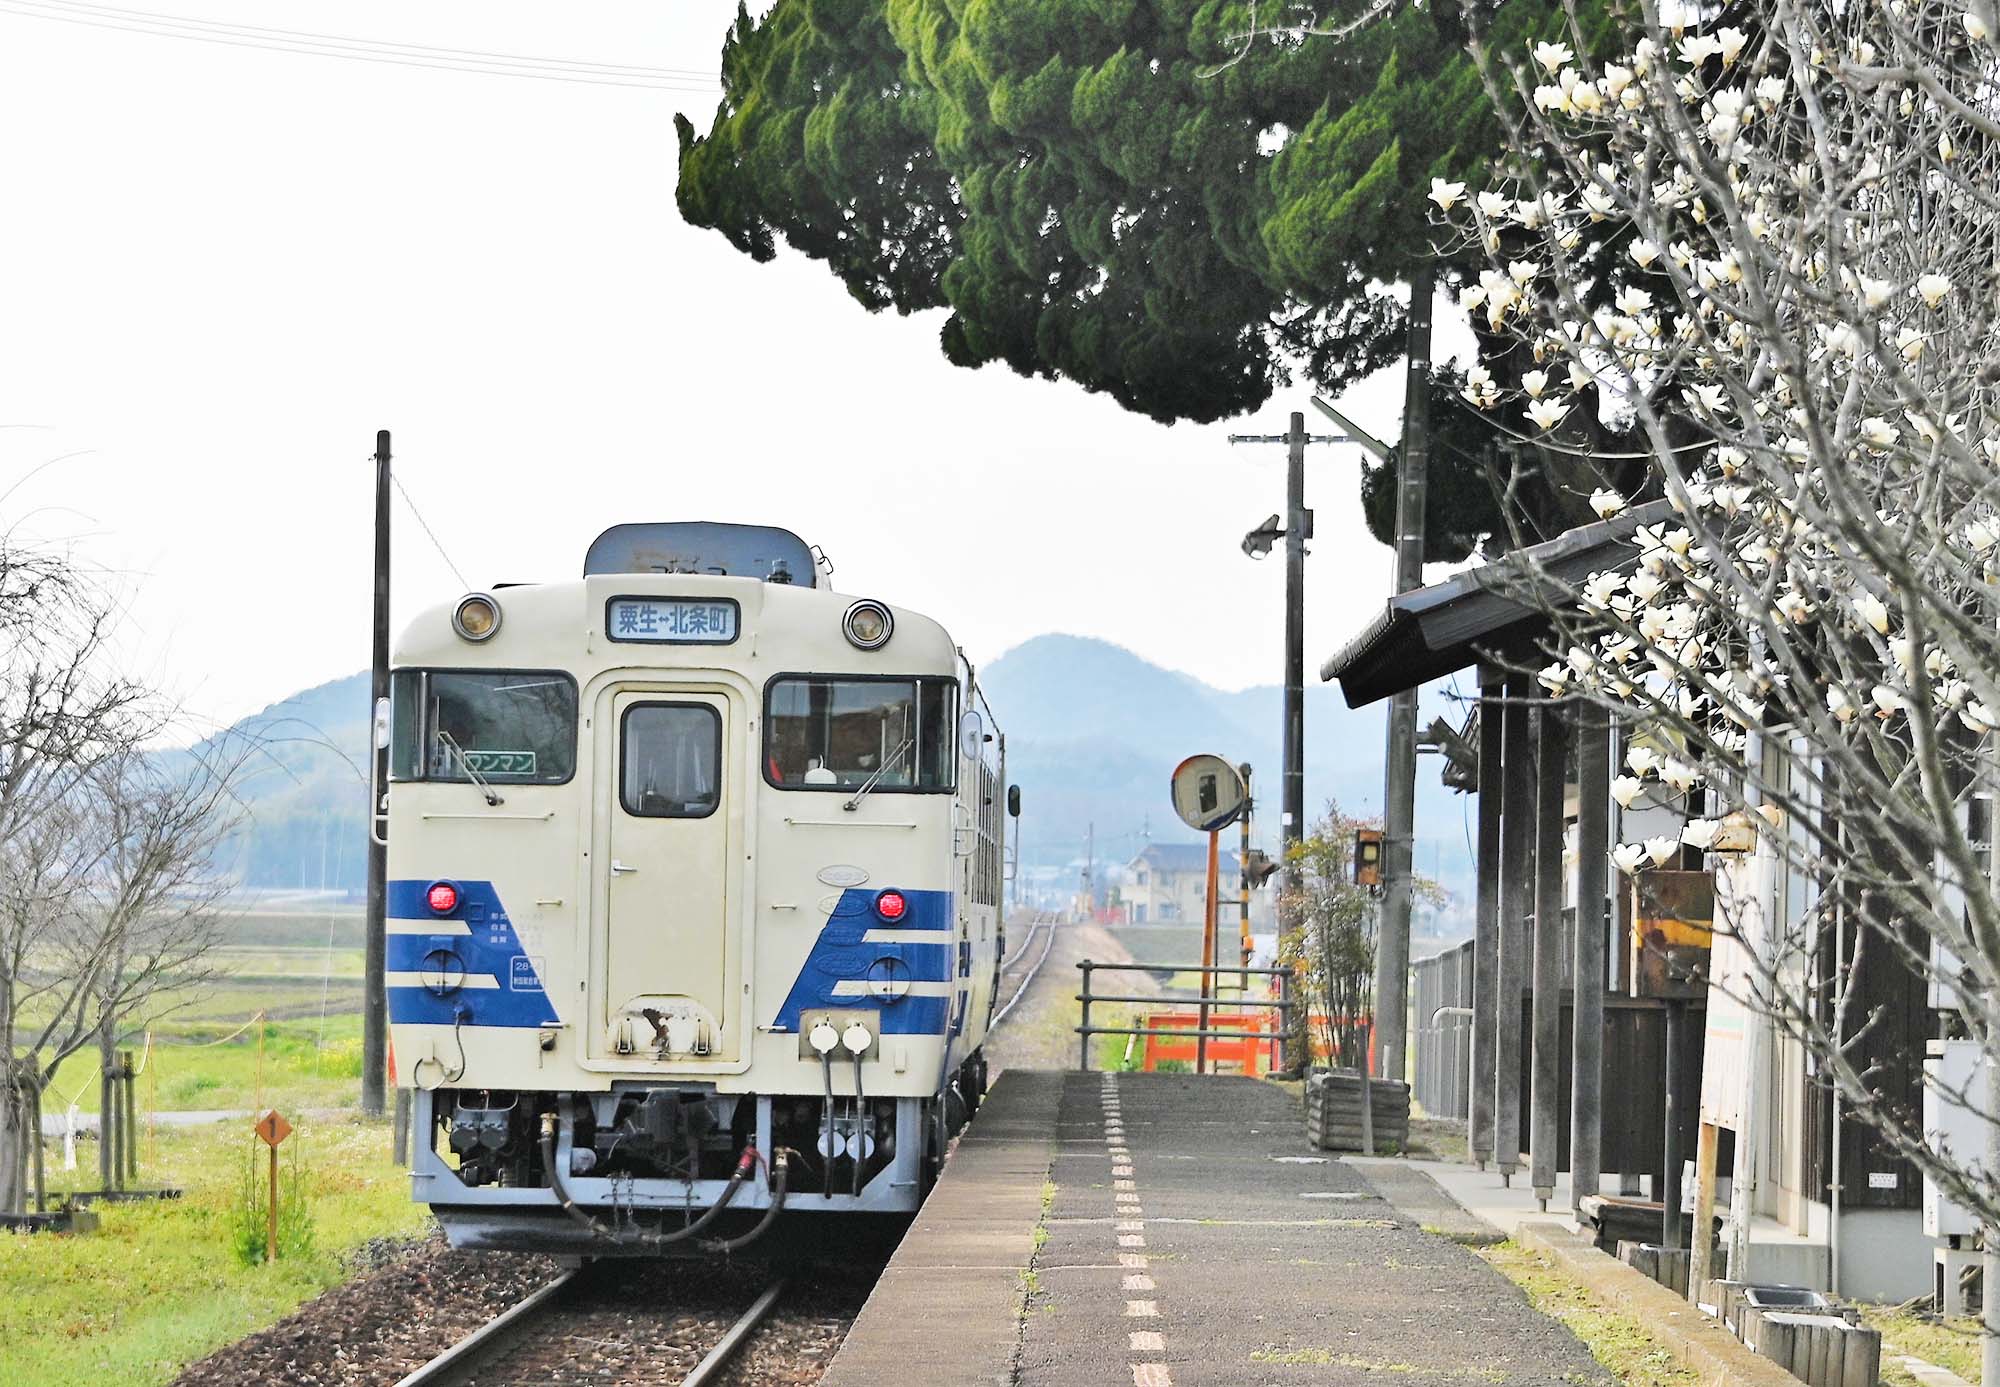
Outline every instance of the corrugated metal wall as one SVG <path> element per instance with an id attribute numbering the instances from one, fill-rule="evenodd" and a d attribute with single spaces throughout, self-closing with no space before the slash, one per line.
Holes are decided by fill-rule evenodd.
<path id="1" fill-rule="evenodd" d="M 1472 1007 L 1473 945 L 1469 942 L 1415 963 L 1411 1024 L 1415 1039 L 1414 1097 L 1428 1117 L 1462 1119 L 1468 1118 L 1472 1022 L 1470 1015 L 1436 1015 L 1441 1007 Z"/>

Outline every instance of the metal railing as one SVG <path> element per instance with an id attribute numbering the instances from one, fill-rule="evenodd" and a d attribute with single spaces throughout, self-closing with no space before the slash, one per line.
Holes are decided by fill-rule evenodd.
<path id="1" fill-rule="evenodd" d="M 1291 968 L 1261 968 L 1232 965 L 1101 963 L 1086 959 L 1077 963 L 1082 975 L 1081 990 L 1076 996 L 1081 1005 L 1080 1024 L 1074 1028 L 1080 1039 L 1080 1068 L 1090 1071 L 1092 1036 L 1101 1035 L 1196 1040 L 1196 1073 L 1206 1073 L 1210 1039 L 1260 1040 L 1277 1045 L 1280 1059 L 1273 1067 L 1283 1069 L 1282 1058 L 1292 1024 L 1294 976 Z M 1239 976 L 1247 989 L 1249 976 L 1272 977 L 1278 980 L 1277 997 L 1104 994 L 1092 991 L 1093 972 L 1191 973 L 1214 977 Z M 1119 1026 L 1092 1026 L 1091 1007 L 1098 1003 L 1191 1006 L 1197 1008 L 1197 1027 Z M 1258 1009 L 1276 1012 L 1278 1023 L 1273 1030 L 1218 1029 L 1211 1026 L 1210 1009 L 1221 1007 Z"/>

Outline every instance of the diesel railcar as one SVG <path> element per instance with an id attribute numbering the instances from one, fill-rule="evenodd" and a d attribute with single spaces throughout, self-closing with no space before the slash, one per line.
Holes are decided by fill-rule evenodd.
<path id="1" fill-rule="evenodd" d="M 1003 793 L 1005 746 L 971 668 L 941 625 L 916 611 L 833 592 L 825 559 L 789 531 L 757 526 L 671 523 L 614 526 L 591 546 L 580 581 L 503 587 L 422 613 L 395 644 L 386 718 L 388 780 L 378 798 L 388 846 L 387 994 L 398 1079 L 414 1091 L 413 1187 L 458 1246 L 602 1256 L 733 1246 L 765 1229 L 784 1209 L 906 1215 L 921 1203 L 950 1133 L 978 1103 L 1003 938 L 1004 827 L 1019 792 Z"/>

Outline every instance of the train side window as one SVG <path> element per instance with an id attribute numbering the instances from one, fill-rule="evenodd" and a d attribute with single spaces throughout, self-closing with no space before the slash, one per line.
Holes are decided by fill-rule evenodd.
<path id="1" fill-rule="evenodd" d="M 575 767 L 578 689 L 569 675 L 553 671 L 467 671 L 403 669 L 392 674 L 390 766 L 393 779 L 467 782 L 476 779 L 498 784 L 561 784 L 571 779 Z"/>
<path id="2" fill-rule="evenodd" d="M 649 702 L 630 706 L 623 716 L 620 743 L 620 801 L 626 813 L 644 817 L 697 818 L 709 816 L 718 808 L 721 767 L 721 719 L 715 708 L 704 704 Z"/>
<path id="3" fill-rule="evenodd" d="M 932 679 L 780 675 L 768 685 L 764 768 L 767 781 L 781 788 L 854 790 L 872 782 L 876 793 L 935 792 L 953 788 L 955 681 Z"/>

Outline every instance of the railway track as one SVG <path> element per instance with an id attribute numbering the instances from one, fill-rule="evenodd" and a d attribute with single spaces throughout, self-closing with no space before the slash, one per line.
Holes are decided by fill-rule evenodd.
<path id="1" fill-rule="evenodd" d="M 1044 912 L 1037 916 L 1021 945 L 1008 959 L 1003 960 L 1001 969 L 1003 976 L 1017 965 L 1033 946 L 1036 935 L 1040 933 L 1045 937 L 1039 955 L 1008 999 L 994 1014 L 988 1030 L 997 1029 L 1033 984 L 1052 951 L 1058 927 L 1055 914 Z"/>
<path id="2" fill-rule="evenodd" d="M 654 1281 L 677 1274 L 654 1263 L 607 1261 L 572 1270 L 520 1301 L 401 1380 L 395 1387 L 558 1387 L 570 1383 L 678 1382 L 684 1387 L 715 1387 L 766 1321 L 791 1284 L 787 1276 L 738 1264 L 711 1270 L 705 1287 L 652 1302 L 647 1293 Z M 684 1276 L 693 1264 L 677 1269 Z"/>

